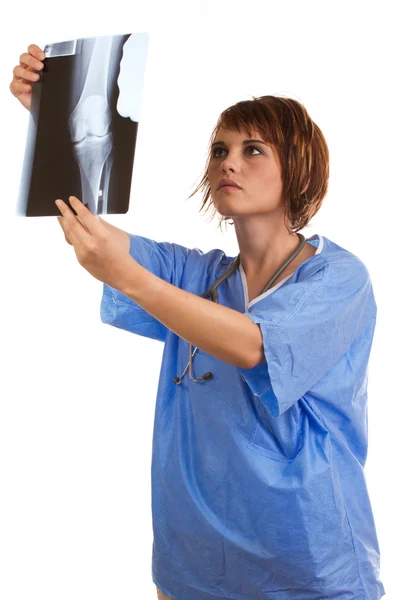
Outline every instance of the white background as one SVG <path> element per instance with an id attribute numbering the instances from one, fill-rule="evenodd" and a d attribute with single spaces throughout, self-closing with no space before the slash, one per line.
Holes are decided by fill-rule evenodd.
<path id="1" fill-rule="evenodd" d="M 26 46 L 90 36 L 148 31 L 150 40 L 129 213 L 106 218 L 112 223 L 132 233 L 202 249 L 221 248 L 233 257 L 238 252 L 233 227 L 223 234 L 199 212 L 200 194 L 186 201 L 202 175 L 209 137 L 221 111 L 235 102 L 261 95 L 288 95 L 302 102 L 327 139 L 331 157 L 330 189 L 319 212 L 303 234 L 320 233 L 359 256 L 369 268 L 378 306 L 378 320 L 370 364 L 369 389 L 369 452 L 365 471 L 381 550 L 381 577 L 389 600 L 399 598 L 398 568 L 399 504 L 397 481 L 399 471 L 398 306 L 397 236 L 399 217 L 399 118 L 398 85 L 399 43 L 395 2 L 189 1 L 86 3 L 73 0 L 63 4 L 43 0 L 37 4 L 24 1 L 7 3 L 7 17 L 1 19 L 2 60 L 0 66 L 2 216 L 0 220 L 1 295 L 0 514 L 0 596 L 2 600 L 156 599 L 151 576 L 152 539 L 150 477 L 153 420 L 162 344 L 103 324 L 100 320 L 101 284 L 78 264 L 73 248 L 67 244 L 56 218 L 23 218 L 14 216 L 29 114 L 8 91 L 13 69 Z"/>

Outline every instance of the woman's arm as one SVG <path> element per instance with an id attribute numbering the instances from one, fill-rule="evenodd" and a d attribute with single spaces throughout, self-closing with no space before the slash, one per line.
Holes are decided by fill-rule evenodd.
<path id="1" fill-rule="evenodd" d="M 75 216 L 66 203 L 61 200 L 55 201 L 62 215 L 59 219 L 65 235 L 70 237 L 79 263 L 95 277 L 122 293 L 180 337 L 208 353 L 234 366 L 250 369 L 257 364 L 263 362 L 263 342 L 260 328 L 247 316 L 230 308 L 217 304 L 181 289 L 158 277 L 137 262 L 129 253 L 129 236 L 124 232 L 107 224 L 100 218 L 94 216 L 76 197 L 70 196 L 70 203 L 77 213 Z"/>
<path id="2" fill-rule="evenodd" d="M 234 366 L 249 369 L 260 363 L 265 362 L 262 336 L 259 326 L 242 313 L 207 300 L 175 286 L 159 278 L 137 263 L 133 263 L 129 270 L 124 274 L 124 278 L 119 287 L 120 291 L 127 296 L 180 337 L 204 351 Z"/>

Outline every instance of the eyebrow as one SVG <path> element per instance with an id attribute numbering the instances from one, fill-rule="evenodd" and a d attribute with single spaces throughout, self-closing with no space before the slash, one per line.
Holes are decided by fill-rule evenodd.
<path id="1" fill-rule="evenodd" d="M 257 143 L 261 143 L 267 146 L 269 146 L 263 140 L 251 139 L 247 139 L 243 141 L 243 145 L 247 144 L 248 143 L 252 143 L 256 142 Z M 217 141 L 212 144 L 212 148 L 213 147 L 217 145 L 222 145 L 227 147 L 227 145 L 225 142 L 221 141 Z"/>

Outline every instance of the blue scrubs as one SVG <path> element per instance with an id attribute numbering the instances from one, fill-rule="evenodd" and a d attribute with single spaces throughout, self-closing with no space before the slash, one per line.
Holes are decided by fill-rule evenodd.
<path id="1" fill-rule="evenodd" d="M 369 274 L 364 264 L 356 256 L 325 237 L 316 235 L 306 240 L 317 248 L 316 254 L 301 264 L 293 274 L 250 302 L 242 266 L 218 287 L 220 304 L 245 314 L 261 328 L 266 361 L 249 370 L 232 366 L 199 349 L 192 360 L 195 378 L 211 370 L 214 378 L 198 383 L 191 381 L 188 372 L 179 387 L 172 380 L 181 375 L 188 361 L 189 345 L 126 296 L 104 284 L 100 319 L 106 323 L 165 343 L 155 411 L 152 465 L 153 557 L 153 582 L 166 594 L 177 600 L 378 600 L 386 593 L 379 577 L 379 547 L 364 472 L 367 450 L 367 396 L 368 364 L 376 319 L 376 305 Z M 131 234 L 130 255 L 158 277 L 199 296 L 228 268 L 233 259 L 217 248 L 207 253 Z"/>

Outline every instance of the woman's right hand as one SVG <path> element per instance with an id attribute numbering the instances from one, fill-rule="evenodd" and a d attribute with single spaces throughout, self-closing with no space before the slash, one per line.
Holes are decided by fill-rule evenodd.
<path id="1" fill-rule="evenodd" d="M 38 81 L 40 77 L 36 72 L 42 70 L 44 65 L 43 61 L 45 57 L 44 53 L 36 44 L 31 44 L 28 48 L 28 53 L 23 53 L 20 57 L 20 63 L 13 69 L 13 79 L 9 87 L 11 92 L 21 103 L 26 109 L 30 110 L 32 93 L 32 83 Z"/>
<path id="2" fill-rule="evenodd" d="M 99 216 L 98 217 L 99 219 L 106 228 L 114 234 L 119 236 L 122 241 L 127 245 L 128 253 L 130 246 L 130 240 L 129 233 L 116 227 L 104 220 Z M 64 232 L 65 239 L 69 245 L 73 245 L 71 241 Z M 60 219 L 63 217 L 57 217 L 59 223 L 62 229 L 63 229 Z M 81 220 L 77 217 L 83 226 L 84 225 Z"/>

